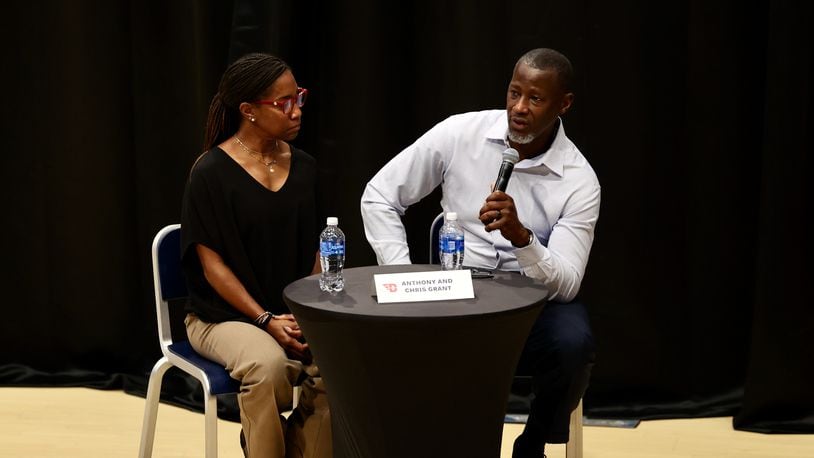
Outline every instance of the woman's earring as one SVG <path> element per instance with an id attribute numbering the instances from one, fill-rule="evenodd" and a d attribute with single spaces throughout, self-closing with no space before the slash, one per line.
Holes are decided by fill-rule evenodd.
<path id="1" fill-rule="evenodd" d="M 255 122 L 255 117 L 251 117 L 250 120 L 251 122 Z"/>

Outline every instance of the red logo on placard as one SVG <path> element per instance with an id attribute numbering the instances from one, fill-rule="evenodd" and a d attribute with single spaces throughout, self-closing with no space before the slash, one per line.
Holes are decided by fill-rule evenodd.
<path id="1" fill-rule="evenodd" d="M 397 285 L 393 283 L 386 283 L 382 285 L 385 288 L 390 292 L 392 293 L 397 291 Z"/>

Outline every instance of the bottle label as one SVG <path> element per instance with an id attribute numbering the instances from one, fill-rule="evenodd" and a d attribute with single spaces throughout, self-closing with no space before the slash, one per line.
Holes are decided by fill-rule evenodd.
<path id="1" fill-rule="evenodd" d="M 344 257 L 345 251 L 345 246 L 344 242 L 340 242 L 322 241 L 320 244 L 320 252 L 321 256 L 343 255 Z"/>
<path id="2" fill-rule="evenodd" d="M 439 240 L 439 250 L 443 253 L 449 253 L 464 252 L 464 239 L 443 238 Z"/>

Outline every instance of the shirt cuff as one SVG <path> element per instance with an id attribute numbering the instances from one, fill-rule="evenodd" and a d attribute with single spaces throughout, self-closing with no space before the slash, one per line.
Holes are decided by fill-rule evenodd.
<path id="1" fill-rule="evenodd" d="M 518 263 L 524 271 L 529 267 L 540 265 L 544 263 L 543 261 L 547 256 L 546 250 L 531 230 L 532 235 L 532 239 L 530 243 L 524 247 L 518 248 L 514 250 Z"/>

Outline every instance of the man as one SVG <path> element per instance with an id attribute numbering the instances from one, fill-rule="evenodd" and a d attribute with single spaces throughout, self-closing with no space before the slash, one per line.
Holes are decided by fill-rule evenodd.
<path id="1" fill-rule="evenodd" d="M 533 375 L 534 396 L 527 425 L 514 444 L 513 458 L 543 457 L 545 443 L 565 443 L 568 439 L 569 418 L 587 387 L 594 356 L 593 340 L 584 305 L 574 301 L 584 274 L 599 213 L 600 187 L 595 173 L 580 151 L 566 136 L 561 117 L 571 108 L 573 71 L 569 60 L 557 51 L 543 48 L 527 52 L 516 63 L 506 96 L 506 111 L 491 110 L 454 115 L 436 125 L 382 168 L 367 185 L 360 204 L 367 238 L 381 264 L 410 264 L 405 232 L 400 218 L 408 207 L 442 184 L 442 210 L 457 212 L 465 234 L 465 266 L 517 271 L 541 280 L 549 289 L 549 301 L 531 329 L 516 373 Z M 505 192 L 491 191 L 505 148 L 514 148 L 520 156 Z"/>

